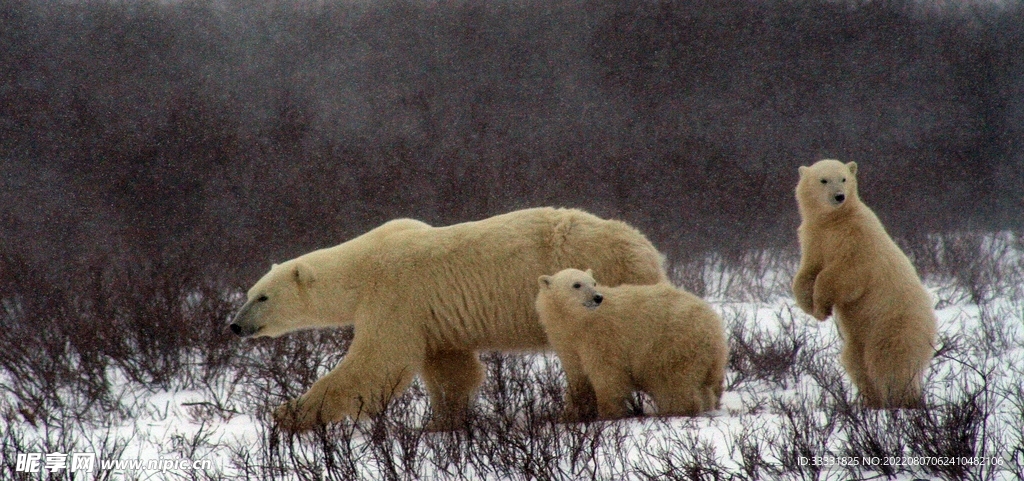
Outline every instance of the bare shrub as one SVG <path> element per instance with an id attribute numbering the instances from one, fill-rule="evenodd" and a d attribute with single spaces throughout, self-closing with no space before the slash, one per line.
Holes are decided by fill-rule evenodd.
<path id="1" fill-rule="evenodd" d="M 642 454 L 633 464 L 633 469 L 642 479 L 655 480 L 718 480 L 731 478 L 729 471 L 721 462 L 721 457 L 713 443 L 690 431 L 676 431 L 669 439 L 661 443 L 646 446 L 641 449 Z"/>
<path id="2" fill-rule="evenodd" d="M 909 452 L 935 459 L 987 459 L 1001 455 L 1001 433 L 990 429 L 997 400 L 995 389 L 995 367 L 982 358 L 969 357 L 964 351 L 953 350 L 943 354 L 960 372 L 953 377 L 954 384 L 928 408 L 909 411 L 902 434 L 907 438 Z M 923 471 L 949 479 L 964 479 L 985 480 L 993 478 L 996 467 L 990 464 L 974 465 L 958 462 L 945 462 L 923 466 Z"/>
<path id="3" fill-rule="evenodd" d="M 751 480 L 763 479 L 765 477 L 782 475 L 786 468 L 771 459 L 770 455 L 772 430 L 764 420 L 760 420 L 752 413 L 741 418 L 742 429 L 734 437 L 734 455 L 738 454 L 743 478 Z"/>
<path id="4" fill-rule="evenodd" d="M 1012 474 L 1019 479 L 1024 479 L 1024 415 L 1011 415 L 1009 426 L 1006 432 L 1008 438 L 1005 446 L 1008 451 L 1003 457 Z M 1024 413 L 1024 385 L 1017 383 L 1009 386 L 1003 394 L 1012 406 L 1011 412 Z M 1018 371 L 1016 374 L 1018 379 L 1022 373 Z"/>
<path id="5" fill-rule="evenodd" d="M 780 436 L 769 443 L 769 449 L 773 457 L 779 460 L 782 465 L 788 468 L 789 473 L 805 479 L 818 479 L 824 467 L 821 463 L 808 462 L 816 457 L 836 455 L 829 447 L 839 425 L 839 420 L 828 413 L 819 411 L 811 404 L 807 396 L 800 396 L 795 399 L 776 399 L 772 409 L 778 412 L 782 419 Z"/>
<path id="6" fill-rule="evenodd" d="M 730 358 L 727 366 L 732 376 L 727 389 L 734 389 L 743 383 L 755 380 L 762 381 L 784 388 L 801 377 L 799 362 L 807 345 L 806 331 L 800 328 L 793 319 L 792 314 L 778 313 L 781 328 L 774 332 L 752 324 L 745 318 L 746 312 L 737 311 L 728 322 L 730 326 L 729 345 Z"/>
<path id="7" fill-rule="evenodd" d="M 939 308 L 965 301 L 978 305 L 987 304 L 995 298 L 1016 292 L 1021 278 L 1020 264 L 1024 253 L 1019 247 L 1018 235 L 1011 232 L 995 233 L 972 231 L 950 231 L 927 236 L 915 236 L 910 242 L 903 241 L 904 247 L 910 254 L 924 277 L 936 279 L 940 284 L 948 284 L 939 289 Z"/>
<path id="8" fill-rule="evenodd" d="M 842 421 L 841 429 L 847 439 L 841 454 L 859 461 L 846 467 L 852 476 L 863 476 L 865 472 L 875 471 L 889 478 L 905 472 L 910 472 L 915 469 L 905 464 L 881 462 L 874 464 L 868 464 L 860 461 L 867 459 L 875 459 L 884 460 L 911 454 L 904 430 L 907 422 L 905 412 L 898 410 L 887 411 L 871 410 L 858 407 L 850 410 L 837 410 L 836 413 Z"/>

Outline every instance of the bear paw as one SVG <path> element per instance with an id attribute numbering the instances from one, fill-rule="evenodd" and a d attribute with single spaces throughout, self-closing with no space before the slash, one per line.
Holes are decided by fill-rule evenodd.
<path id="1" fill-rule="evenodd" d="M 832 315 L 832 310 L 830 306 L 828 309 L 822 309 L 816 306 L 812 313 L 812 316 L 819 321 L 825 321 L 828 317 Z"/>
<path id="2" fill-rule="evenodd" d="M 463 429 L 467 426 L 467 419 L 463 416 L 444 416 L 446 417 L 435 418 L 430 420 L 423 426 L 423 430 L 427 432 L 446 432 L 457 431 Z"/>
<path id="3" fill-rule="evenodd" d="M 310 430 L 317 426 L 325 423 L 321 421 L 322 417 L 320 412 L 311 408 L 299 398 L 287 402 L 279 406 L 273 413 L 273 419 L 277 427 L 283 431 L 290 432 L 300 432 Z"/>
<path id="4" fill-rule="evenodd" d="M 809 315 L 814 315 L 813 301 L 808 298 L 806 299 L 798 297 L 796 300 L 797 307 Z"/>
<path id="5" fill-rule="evenodd" d="M 594 421 L 598 419 L 598 414 L 595 403 L 583 405 L 571 402 L 567 402 L 565 407 L 559 417 L 557 422 L 562 423 L 582 423 Z"/>

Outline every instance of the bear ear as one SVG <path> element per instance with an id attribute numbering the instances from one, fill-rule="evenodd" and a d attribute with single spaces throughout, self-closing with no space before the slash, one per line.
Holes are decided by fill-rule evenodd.
<path id="1" fill-rule="evenodd" d="M 850 172 L 851 174 L 856 175 L 857 170 L 857 166 L 856 162 L 852 162 L 847 163 L 846 166 Z"/>
<path id="2" fill-rule="evenodd" d="M 299 262 L 293 266 L 292 272 L 292 276 L 296 283 L 301 286 L 307 287 L 315 281 L 315 275 L 311 267 L 303 263 Z"/>
<path id="3" fill-rule="evenodd" d="M 800 166 L 798 169 L 799 174 L 801 178 L 804 177 L 804 176 L 808 170 L 808 167 L 806 166 Z"/>
<path id="4" fill-rule="evenodd" d="M 585 272 L 588 276 L 593 277 L 593 274 L 592 269 L 587 269 Z"/>
<path id="5" fill-rule="evenodd" d="M 546 275 L 541 275 L 538 279 L 538 283 L 541 289 L 545 289 L 550 287 L 551 283 L 551 277 Z"/>

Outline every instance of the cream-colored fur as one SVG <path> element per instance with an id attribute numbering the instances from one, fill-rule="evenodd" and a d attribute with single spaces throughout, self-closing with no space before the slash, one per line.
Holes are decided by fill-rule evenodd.
<path id="1" fill-rule="evenodd" d="M 617 287 L 597 286 L 592 273 L 567 268 L 551 276 L 540 276 L 536 307 L 551 344 L 568 373 L 576 368 L 589 380 L 595 390 L 599 416 L 607 420 L 627 415 L 627 400 L 634 390 L 649 393 L 661 415 L 692 415 L 718 407 L 722 392 L 727 360 L 727 346 L 722 321 L 708 304 L 694 295 L 674 287 L 666 281 L 653 285 L 621 285 Z"/>
<path id="2" fill-rule="evenodd" d="M 913 407 L 921 405 L 924 372 L 934 354 L 937 327 L 931 299 L 908 258 L 891 239 L 874 213 L 860 201 L 857 191 L 857 165 L 852 162 L 845 164 L 835 160 L 822 160 L 809 167 L 799 167 L 800 179 L 796 191 L 802 222 L 799 228 L 801 263 L 793 283 L 793 292 L 799 307 L 822 322 L 833 313 L 844 342 L 841 361 L 869 408 Z"/>
<path id="3" fill-rule="evenodd" d="M 575 209 L 535 208 L 445 227 L 433 227 L 406 218 L 390 222 L 338 246 L 315 251 L 275 266 L 248 291 L 248 299 L 230 328 L 242 336 L 278 336 L 297 329 L 355 325 L 355 337 L 344 360 L 299 398 L 279 407 L 274 418 L 284 428 L 296 430 L 378 411 L 385 400 L 403 391 L 415 375 L 423 376 L 434 410 L 434 429 L 458 427 L 485 372 L 475 353 L 479 350 L 522 350 L 546 348 L 547 341 L 534 309 L 537 276 L 572 266 L 588 266 L 609 283 L 651 284 L 666 280 L 662 256 L 640 232 L 622 222 L 602 219 Z M 593 411 L 593 391 L 585 379 L 570 378 L 570 404 L 582 412 Z"/>

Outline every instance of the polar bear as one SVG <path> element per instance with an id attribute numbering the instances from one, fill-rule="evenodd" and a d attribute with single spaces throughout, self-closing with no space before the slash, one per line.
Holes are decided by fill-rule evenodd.
<path id="1" fill-rule="evenodd" d="M 404 391 L 415 375 L 423 377 L 434 411 L 430 429 L 451 429 L 459 426 L 484 373 L 476 352 L 480 350 L 544 350 L 548 342 L 534 309 L 537 276 L 572 266 L 592 266 L 596 274 L 611 283 L 652 284 L 666 280 L 662 256 L 641 232 L 620 221 L 603 219 L 575 209 L 534 208 L 444 227 L 434 227 L 409 219 L 394 220 L 337 246 L 309 253 L 274 266 L 248 291 L 247 300 L 229 326 L 238 336 L 278 336 L 299 329 L 354 325 L 355 335 L 346 356 L 333 370 L 314 383 L 305 394 L 279 407 L 273 415 L 280 426 L 289 430 L 305 430 L 321 424 L 378 412 L 386 400 Z M 570 378 L 569 403 L 583 411 L 593 411 L 593 391 L 584 378 Z"/>
<path id="2" fill-rule="evenodd" d="M 692 415 L 718 408 L 723 389 L 728 352 L 722 321 L 705 301 L 666 282 L 650 285 L 597 286 L 592 271 L 565 269 L 553 275 L 540 275 L 536 307 L 550 342 L 569 375 L 571 369 L 579 369 L 594 387 L 599 417 L 609 419 L 624 417 L 628 411 L 626 402 L 635 389 L 650 394 L 660 415 Z"/>
<path id="3" fill-rule="evenodd" d="M 874 213 L 859 199 L 856 180 L 857 164 L 823 159 L 811 166 L 800 167 L 796 196 L 802 221 L 798 231 L 802 258 L 792 288 L 798 306 L 821 322 L 833 314 L 844 341 L 841 362 L 857 387 L 867 408 L 917 407 L 923 403 L 923 375 L 935 351 L 937 327 L 932 300 L 908 258 L 892 240 Z"/>

